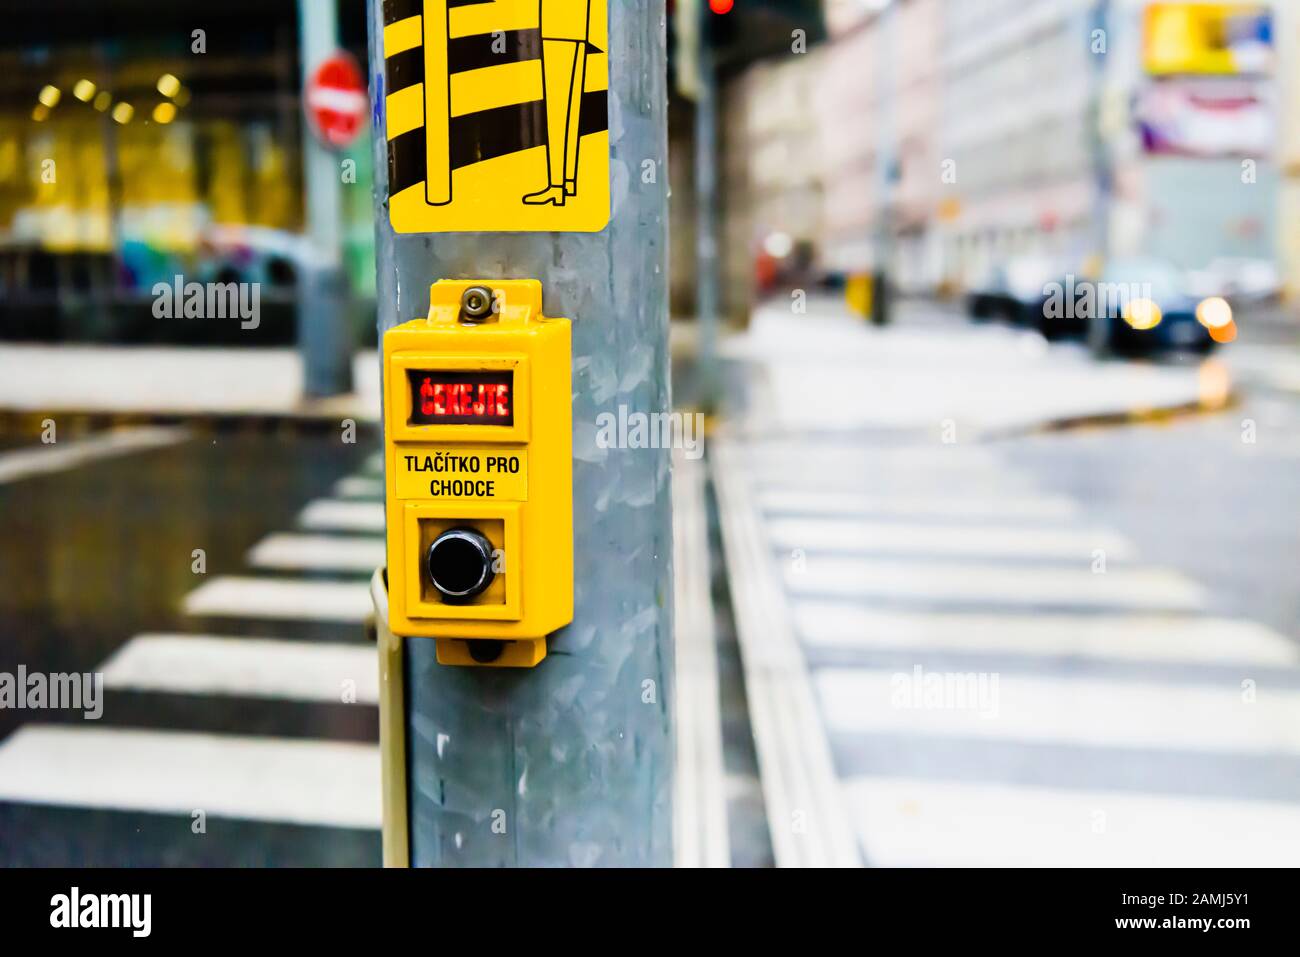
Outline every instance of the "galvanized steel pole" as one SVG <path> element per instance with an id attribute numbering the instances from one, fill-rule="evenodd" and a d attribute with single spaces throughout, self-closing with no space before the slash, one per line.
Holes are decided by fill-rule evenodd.
<path id="1" fill-rule="evenodd" d="M 401 640 L 408 860 L 414 866 L 670 865 L 672 842 L 672 630 L 670 449 L 607 448 L 598 438 L 598 419 L 670 411 L 667 306 L 667 222 L 665 12 L 663 0 L 609 0 L 609 114 L 612 220 L 599 233 L 473 233 L 395 234 L 389 222 L 384 111 L 383 0 L 369 0 L 371 83 L 375 109 L 378 326 L 381 332 L 428 313 L 430 283 L 442 278 L 537 278 L 543 285 L 546 314 L 573 319 L 573 402 L 575 609 L 573 624 L 551 637 L 548 657 L 535 669 L 460 668 L 437 665 L 433 639 Z"/>

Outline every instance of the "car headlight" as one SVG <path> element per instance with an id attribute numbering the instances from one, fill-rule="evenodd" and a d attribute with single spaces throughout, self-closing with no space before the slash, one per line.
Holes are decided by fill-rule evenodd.
<path id="1" fill-rule="evenodd" d="M 1163 314 L 1159 306 L 1153 300 L 1145 298 L 1136 298 L 1127 303 L 1122 309 L 1122 319 L 1135 330 L 1148 330 L 1156 327 L 1162 320 Z"/>
<path id="2" fill-rule="evenodd" d="M 1197 305 L 1196 316 L 1199 322 L 1208 329 L 1224 328 L 1233 322 L 1233 312 L 1231 306 L 1225 299 L 1216 296 L 1204 299 Z"/>

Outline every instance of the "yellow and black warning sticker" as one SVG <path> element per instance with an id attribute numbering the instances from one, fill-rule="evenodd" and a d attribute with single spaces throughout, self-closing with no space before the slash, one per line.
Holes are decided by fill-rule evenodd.
<path id="1" fill-rule="evenodd" d="M 396 494 L 399 499 L 477 499 L 501 501 L 526 501 L 528 496 L 528 458 L 526 449 L 449 447 L 445 448 L 421 447 L 398 451 L 395 464 Z"/>
<path id="2" fill-rule="evenodd" d="M 490 231 L 600 231 L 610 218 L 607 0 L 383 0 L 385 70 L 381 92 L 387 131 L 390 219 L 395 232 Z"/>

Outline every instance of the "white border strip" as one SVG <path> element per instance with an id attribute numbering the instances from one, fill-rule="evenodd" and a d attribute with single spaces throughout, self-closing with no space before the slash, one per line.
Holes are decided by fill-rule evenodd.
<path id="1" fill-rule="evenodd" d="M 374 647 L 369 643 L 316 642 L 190 634 L 142 634 L 129 640 L 101 666 L 106 688 L 182 694 L 219 695 L 332 703 L 377 704 L 379 697 Z"/>
<path id="2" fill-rule="evenodd" d="M 371 612 L 369 589 L 365 582 L 340 582 L 305 579 L 286 579 L 222 576 L 208 582 L 188 594 L 183 601 L 184 612 L 191 615 L 319 621 L 364 622 Z"/>
<path id="3" fill-rule="evenodd" d="M 1137 550 L 1121 535 L 1105 528 L 1065 528 L 985 524 L 877 522 L 841 517 L 813 518 L 769 517 L 766 525 L 769 538 L 779 549 L 867 556 L 877 554 L 1027 559 L 1059 559 L 1086 563 L 1097 549 L 1104 551 L 1108 560 L 1133 560 Z"/>
<path id="4" fill-rule="evenodd" d="M 306 529 L 318 531 L 346 531 L 383 533 L 386 529 L 385 507 L 382 501 L 373 502 L 364 500 L 318 499 L 311 502 L 303 509 L 298 518 L 299 525 Z"/>
<path id="5" fill-rule="evenodd" d="M 320 571 L 327 572 L 362 572 L 368 574 L 386 563 L 384 538 L 377 536 L 353 536 L 317 534 L 273 533 L 260 541 L 247 554 L 246 561 L 250 566 L 261 568 Z"/>
<path id="6" fill-rule="evenodd" d="M 1081 513 L 1078 504 L 1070 499 L 1058 496 L 989 495 L 972 497 L 964 488 L 947 489 L 940 494 L 918 495 L 913 492 L 893 494 L 840 492 L 786 486 L 766 488 L 756 496 L 760 506 L 767 513 L 784 515 L 835 516 L 883 515 L 895 519 L 902 517 L 939 517 L 996 520 L 1021 519 L 1069 521 Z"/>
<path id="7" fill-rule="evenodd" d="M 385 494 L 384 479 L 359 475 L 344 476 L 336 482 L 333 488 L 333 495 L 339 498 L 350 499 L 378 499 L 382 500 Z"/>
<path id="8" fill-rule="evenodd" d="M 903 669 L 819 668 L 814 683 L 831 734 L 890 736 L 904 747 L 909 736 L 922 736 L 970 742 L 989 741 L 1079 746 L 1100 749 L 1282 757 L 1300 755 L 1300 692 L 1270 688 L 1255 700 L 1245 700 L 1236 680 L 1190 685 L 1172 685 L 1161 682 L 1007 673 L 945 673 L 926 669 L 919 664 Z"/>
<path id="9" fill-rule="evenodd" d="M 873 865 L 884 867 L 1029 867 L 1048 868 L 1109 867 L 1140 868 L 1294 867 L 1300 851 L 1300 811 L 1295 804 L 1111 791 L 1071 790 L 999 784 L 869 776 L 852 779 L 846 784 L 865 849 Z"/>
<path id="10" fill-rule="evenodd" d="M 704 465 L 674 454 L 673 476 L 674 587 L 676 695 L 676 761 L 674 841 L 674 860 L 677 867 L 729 867 L 730 855 L 714 613 L 710 589 L 709 549 Z"/>
<path id="11" fill-rule="evenodd" d="M 1085 657 L 1103 660 L 1221 664 L 1229 663 L 1287 667 L 1300 666 L 1300 650 L 1283 636 L 1253 621 L 1149 614 L 1122 615 L 1087 614 L 995 614 L 880 610 L 845 601 L 804 600 L 793 603 L 794 622 L 805 646 L 827 649 L 867 651 L 900 650 L 916 654 L 943 652 L 1044 657 Z"/>
<path id="12" fill-rule="evenodd" d="M 90 461 L 177 444 L 189 438 L 189 432 L 182 428 L 156 427 L 142 427 L 116 430 L 102 435 L 15 450 L 0 454 L 0 485 L 34 476 L 70 469 Z"/>
<path id="13" fill-rule="evenodd" d="M 771 550 L 761 531 L 758 511 L 744 477 L 741 458 L 727 441 L 713 443 L 713 473 L 718 494 L 732 600 L 742 654 L 747 694 L 775 860 L 779 867 L 861 866 L 862 862 L 849 809 L 834 770 L 828 739 L 820 720 L 805 659 L 793 633 L 783 587 L 772 566 Z"/>
<path id="14" fill-rule="evenodd" d="M 377 746 L 353 743 L 116 728 L 30 724 L 20 728 L 0 745 L 0 800 L 50 805 L 190 815 L 199 810 L 208 815 L 248 820 L 373 829 L 380 824 L 380 764 Z"/>

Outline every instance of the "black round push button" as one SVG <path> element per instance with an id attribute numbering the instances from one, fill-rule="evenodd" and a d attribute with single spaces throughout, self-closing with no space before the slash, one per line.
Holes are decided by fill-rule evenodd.
<path id="1" fill-rule="evenodd" d="M 480 594 L 490 586 L 495 576 L 493 568 L 493 547 L 489 540 L 474 528 L 458 527 L 445 531 L 430 545 L 426 561 L 427 573 L 432 584 L 448 603 L 466 602 Z"/>

